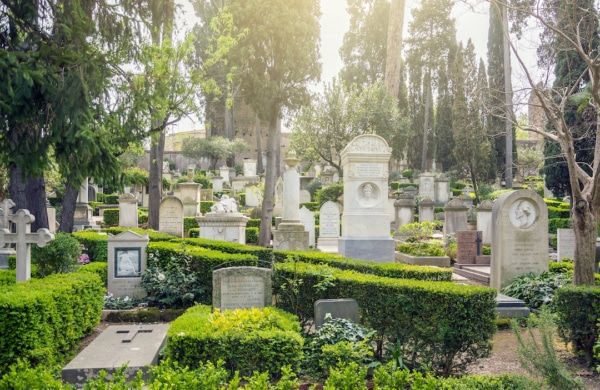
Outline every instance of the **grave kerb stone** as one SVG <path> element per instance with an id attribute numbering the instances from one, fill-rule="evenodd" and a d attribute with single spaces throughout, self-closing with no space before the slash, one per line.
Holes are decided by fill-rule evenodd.
<path id="1" fill-rule="evenodd" d="M 255 307 L 259 308 L 272 305 L 272 270 L 267 268 L 243 266 L 238 267 L 231 267 L 218 269 L 213 271 L 212 276 L 213 285 L 212 298 L 213 308 L 222 310 Z"/>

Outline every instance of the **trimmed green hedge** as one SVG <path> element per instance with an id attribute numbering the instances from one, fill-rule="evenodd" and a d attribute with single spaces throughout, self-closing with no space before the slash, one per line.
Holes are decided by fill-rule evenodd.
<path id="1" fill-rule="evenodd" d="M 258 245 L 259 241 L 259 228 L 253 227 L 246 227 L 245 230 L 245 236 L 246 244 L 257 245 Z"/>
<path id="2" fill-rule="evenodd" d="M 118 204 L 119 194 L 102 194 L 102 196 L 97 196 L 98 200 L 103 202 L 105 204 Z"/>
<path id="3" fill-rule="evenodd" d="M 282 367 L 288 365 L 297 370 L 302 356 L 303 339 L 300 333 L 300 326 L 296 317 L 275 308 L 229 310 L 222 312 L 216 311 L 211 313 L 211 307 L 200 305 L 189 309 L 172 323 L 168 332 L 167 357 L 183 365 L 195 368 L 207 361 L 216 362 L 223 360 L 226 368 L 231 372 L 239 371 L 243 375 L 249 375 L 256 371 L 267 371 L 272 376 L 279 376 Z"/>
<path id="4" fill-rule="evenodd" d="M 20 359 L 30 360 L 35 365 L 42 363 L 46 365 L 56 364 L 73 351 L 80 339 L 94 328 L 100 321 L 105 290 L 98 276 L 88 273 L 57 274 L 41 279 L 35 279 L 2 288 L 0 292 L 0 351 L 0 371 L 5 372 L 8 366 Z"/>
<path id="5" fill-rule="evenodd" d="M 549 233 L 553 234 L 557 234 L 557 229 L 563 229 L 570 228 L 571 226 L 571 219 L 569 218 L 552 218 L 548 220 L 549 224 L 548 225 Z"/>
<path id="6" fill-rule="evenodd" d="M 189 233 L 189 230 L 193 228 L 199 228 L 198 223 L 195 217 L 184 217 L 184 236 L 188 237 Z"/>
<path id="7" fill-rule="evenodd" d="M 189 228 L 188 234 L 190 238 L 198 238 L 200 234 L 200 228 L 191 228 L 190 230 Z"/>
<path id="8" fill-rule="evenodd" d="M 0 286 L 2 286 L 11 285 L 16 283 L 16 271 L 14 270 L 6 270 L 2 269 L 1 271 L 0 269 Z"/>
<path id="9" fill-rule="evenodd" d="M 121 233 L 125 231 L 131 231 L 141 235 L 147 234 L 151 242 L 167 241 L 171 241 L 177 238 L 176 236 L 169 234 L 150 229 L 146 229 L 130 227 L 110 227 L 102 230 L 105 232 L 114 235 Z"/>
<path id="10" fill-rule="evenodd" d="M 303 205 L 304 206 L 309 210 L 312 212 L 320 211 L 319 210 L 320 206 L 319 202 L 306 202 L 300 204 L 300 209 Z"/>
<path id="11" fill-rule="evenodd" d="M 90 230 L 86 230 L 72 233 L 72 236 L 76 238 L 84 247 L 90 258 L 90 260 L 95 262 L 98 261 L 106 262 L 108 249 L 107 248 L 107 242 L 108 238 L 107 234 L 98 233 L 98 232 Z"/>
<path id="12" fill-rule="evenodd" d="M 103 218 L 103 222 L 105 226 L 118 226 L 119 222 L 119 209 L 117 208 L 108 208 L 104 210 Z"/>
<path id="13" fill-rule="evenodd" d="M 561 207 L 560 206 L 558 207 L 548 206 L 548 218 L 551 219 L 560 218 L 564 219 L 566 218 L 570 218 L 570 209 Z"/>
<path id="14" fill-rule="evenodd" d="M 444 248 L 442 243 L 432 242 L 405 242 L 398 244 L 397 249 L 400 252 L 413 256 L 430 256 L 435 257 L 446 256 L 446 252 Z"/>
<path id="15" fill-rule="evenodd" d="M 336 254 L 330 254 L 319 252 L 297 251 L 274 251 L 274 257 L 276 262 L 282 262 L 294 259 L 303 262 L 315 264 L 324 264 L 336 268 L 344 270 L 351 270 L 367 274 L 371 274 L 393 278 L 422 280 L 439 281 L 451 281 L 452 273 L 451 269 L 437 267 L 412 265 L 397 263 L 379 263 L 365 260 L 353 259 L 348 259 Z"/>
<path id="16" fill-rule="evenodd" d="M 211 207 L 214 205 L 214 201 L 201 201 L 200 204 L 200 212 L 203 214 L 210 212 Z"/>
<path id="17" fill-rule="evenodd" d="M 410 367 L 427 366 L 445 375 L 462 370 L 470 363 L 490 352 L 490 339 L 495 330 L 495 290 L 485 287 L 460 285 L 449 282 L 434 282 L 389 278 L 336 269 L 328 266 L 296 262 L 285 262 L 275 264 L 276 274 L 274 288 L 277 294 L 277 305 L 287 311 L 298 314 L 304 323 L 313 317 L 313 303 L 320 298 L 355 298 L 361 308 L 363 321 L 377 331 L 380 350 L 384 337 L 396 341 L 401 348 L 404 360 Z"/>
<path id="18" fill-rule="evenodd" d="M 223 241 L 214 240 L 202 238 L 189 238 L 185 239 L 175 239 L 174 242 L 182 242 L 191 245 L 215 250 L 226 253 L 237 254 L 247 254 L 255 256 L 260 260 L 270 262 L 272 258 L 272 250 L 268 248 Z"/>
<path id="19" fill-rule="evenodd" d="M 247 223 L 246 227 L 253 227 L 260 228 L 261 219 L 249 219 Z"/>
<path id="20" fill-rule="evenodd" d="M 549 272 L 555 273 L 559 273 L 574 274 L 574 263 L 567 261 L 559 261 L 555 262 L 549 262 Z M 600 273 L 594 273 L 596 284 L 600 286 Z"/>
<path id="21" fill-rule="evenodd" d="M 172 260 L 173 256 L 185 256 L 189 258 L 189 272 L 195 275 L 200 285 L 205 286 L 206 290 L 207 303 L 211 302 L 212 290 L 212 272 L 214 268 L 225 263 L 234 262 L 239 266 L 248 265 L 257 265 L 257 256 L 246 253 L 226 253 L 201 247 L 190 245 L 178 242 L 153 242 L 148 245 L 147 251 L 148 255 L 147 264 L 148 269 L 155 267 L 163 269 L 168 268 L 169 264 Z"/>
<path id="22" fill-rule="evenodd" d="M 593 362 L 593 347 L 597 340 L 599 331 L 598 324 L 600 320 L 600 287 L 582 286 L 567 286 L 557 290 L 555 293 L 554 302 L 555 310 L 558 316 L 559 333 L 564 340 L 572 343 L 576 351 L 584 356 L 589 363 Z"/>
<path id="23" fill-rule="evenodd" d="M 90 273 L 98 275 L 103 282 L 104 286 L 108 285 L 107 284 L 107 262 L 93 262 L 88 264 L 80 266 L 76 271 L 83 273 Z"/>

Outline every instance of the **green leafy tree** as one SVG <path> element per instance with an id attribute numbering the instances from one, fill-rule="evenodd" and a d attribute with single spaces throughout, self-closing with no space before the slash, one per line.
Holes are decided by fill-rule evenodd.
<path id="1" fill-rule="evenodd" d="M 232 53 L 232 61 L 238 71 L 240 90 L 245 102 L 251 107 L 261 120 L 269 124 L 267 140 L 267 162 L 265 176 L 265 191 L 261 216 L 260 237 L 259 241 L 261 245 L 269 245 L 271 237 L 271 229 L 274 194 L 280 142 L 280 119 L 284 110 L 298 108 L 308 97 L 307 86 L 310 81 L 318 79 L 320 70 L 318 47 L 319 35 L 319 3 L 315 0 L 298 0 L 293 2 L 282 0 L 234 0 L 229 7 L 236 30 L 247 32 L 239 41 Z"/>
<path id="2" fill-rule="evenodd" d="M 217 164 L 220 159 L 224 159 L 244 151 L 247 147 L 246 143 L 241 139 L 230 140 L 224 137 L 216 136 L 208 138 L 188 138 L 183 140 L 182 148 L 182 152 L 184 156 L 198 160 L 204 157 L 208 158 L 210 161 L 210 166 L 212 170 L 216 169 Z"/>
<path id="3" fill-rule="evenodd" d="M 393 148 L 394 156 L 400 156 L 406 145 L 406 137 L 402 138 L 408 133 L 408 122 L 402 118 L 395 99 L 388 95 L 382 82 L 360 89 L 355 87 L 347 92 L 342 85 L 334 80 L 331 84 L 326 85 L 324 93 L 314 99 L 310 105 L 302 108 L 293 125 L 292 139 L 291 146 L 304 160 L 325 161 L 334 167 L 343 175 L 340 154 L 344 147 L 355 137 L 362 134 L 378 134 L 385 138 Z"/>

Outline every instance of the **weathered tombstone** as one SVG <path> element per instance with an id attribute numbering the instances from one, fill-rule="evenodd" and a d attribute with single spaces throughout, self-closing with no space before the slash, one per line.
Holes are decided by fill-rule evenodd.
<path id="1" fill-rule="evenodd" d="M 213 271 L 212 277 L 213 285 L 212 298 L 213 308 L 223 310 L 228 309 L 249 308 L 256 307 L 258 308 L 272 305 L 272 270 L 267 268 L 242 266 L 236 267 L 223 268 Z"/>
<path id="2" fill-rule="evenodd" d="M 119 204 L 119 226 L 124 227 L 138 227 L 138 201 L 136 197 L 132 194 L 128 193 L 120 196 L 118 200 Z"/>
<path id="3" fill-rule="evenodd" d="M 423 198 L 419 203 L 419 222 L 433 222 L 435 218 L 434 215 L 434 208 L 435 204 L 433 200 L 428 198 Z"/>
<path id="4" fill-rule="evenodd" d="M 48 228 L 51 233 L 55 233 L 56 231 L 56 209 L 50 205 L 51 204 L 47 201 L 46 207 L 48 219 Z"/>
<path id="5" fill-rule="evenodd" d="M 528 272 L 540 273 L 548 270 L 548 210 L 542 198 L 532 190 L 520 190 L 504 194 L 495 203 L 493 209 L 492 236 L 492 252 L 490 286 L 499 290 L 515 277 Z"/>
<path id="6" fill-rule="evenodd" d="M 184 217 L 193 217 L 197 216 L 199 212 L 200 192 L 200 184 L 193 182 L 187 182 L 183 183 L 179 183 L 178 188 L 180 191 L 180 196 L 183 203 L 183 209 Z"/>
<path id="7" fill-rule="evenodd" d="M 454 234 L 456 231 L 467 230 L 467 213 L 468 209 L 461 200 L 457 198 L 453 198 L 444 208 L 445 216 L 444 231 L 444 235 Z"/>
<path id="8" fill-rule="evenodd" d="M 442 175 L 435 180 L 435 200 L 436 204 L 440 204 L 441 205 L 445 204 L 449 201 L 450 197 L 450 188 L 449 184 L 450 180 L 447 176 Z"/>
<path id="9" fill-rule="evenodd" d="M 89 183 L 87 177 L 83 182 L 80 188 L 74 214 L 74 230 L 82 230 L 88 227 L 92 226 L 93 222 L 92 215 L 93 215 L 93 211 L 91 207 L 88 203 L 88 187 Z"/>
<path id="10" fill-rule="evenodd" d="M 5 199 L 0 202 L 0 229 L 6 229 L 11 232 L 11 228 L 10 217 L 13 215 L 12 210 L 15 206 L 14 202 L 10 199 Z M 8 257 L 16 254 L 15 250 L 9 245 L 2 245 L 0 248 L 0 269 L 9 269 L 9 264 Z"/>
<path id="11" fill-rule="evenodd" d="M 216 192 L 222 192 L 223 190 L 223 178 L 220 176 L 213 176 L 211 179 L 213 191 Z"/>
<path id="12" fill-rule="evenodd" d="M 435 176 L 431 173 L 425 172 L 419 175 L 419 197 L 424 198 L 435 199 Z"/>
<path id="13" fill-rule="evenodd" d="M 283 181 L 282 177 L 279 177 L 276 182 L 275 189 L 275 196 L 273 214 L 276 217 L 281 217 L 283 213 Z"/>
<path id="14" fill-rule="evenodd" d="M 404 191 L 399 194 L 397 198 L 394 202 L 395 214 L 395 228 L 398 229 L 402 226 L 413 222 L 416 203 L 413 195 Z"/>
<path id="15" fill-rule="evenodd" d="M 314 318 L 315 326 L 318 330 L 326 321 L 326 318 L 336 319 L 337 318 L 342 318 L 358 324 L 360 322 L 359 307 L 355 299 L 322 299 L 316 301 L 314 304 Z"/>
<path id="16" fill-rule="evenodd" d="M 159 353 L 165 344 L 169 324 L 153 324 L 133 325 L 110 325 L 70 362 L 62 369 L 62 380 L 73 385 L 82 386 L 90 380 L 96 378 L 102 369 L 110 375 L 127 365 L 123 373 L 128 379 L 133 379 L 138 371 L 146 371 L 149 367 L 158 363 Z"/>
<path id="17" fill-rule="evenodd" d="M 311 202 L 311 196 L 309 191 L 304 189 L 302 190 L 300 190 L 299 196 L 299 200 L 300 204 L 305 203 Z"/>
<path id="18" fill-rule="evenodd" d="M 309 246 L 314 248 L 316 239 L 315 238 L 315 218 L 313 213 L 304 206 L 302 206 L 299 211 L 299 218 L 300 222 L 304 225 L 305 230 L 309 233 Z"/>
<path id="19" fill-rule="evenodd" d="M 562 261 L 563 258 L 567 258 L 573 260 L 575 256 L 576 241 L 575 240 L 575 234 L 573 229 L 557 229 L 557 245 L 558 261 Z"/>
<path id="20" fill-rule="evenodd" d="M 184 228 L 183 227 L 183 203 L 177 197 L 171 196 L 167 196 L 162 199 L 159 210 L 159 231 L 165 233 L 171 234 L 179 237 L 183 237 Z"/>
<path id="21" fill-rule="evenodd" d="M 456 261 L 460 264 L 475 264 L 477 257 L 481 255 L 481 251 L 482 235 L 480 231 L 467 230 L 467 231 L 456 231 L 457 249 L 457 256 Z"/>
<path id="22" fill-rule="evenodd" d="M 492 237 L 491 238 L 492 232 L 492 214 L 493 202 L 490 200 L 484 200 L 477 206 L 476 211 L 477 215 L 476 216 L 477 221 L 476 228 L 477 230 L 482 232 L 482 244 L 490 244 Z"/>
<path id="23" fill-rule="evenodd" d="M 337 252 L 338 246 L 338 242 L 340 235 L 340 205 L 331 201 L 327 201 L 321 206 L 319 214 L 319 234 L 317 246 L 321 251 L 328 252 Z"/>
<path id="24" fill-rule="evenodd" d="M 221 176 L 223 180 L 223 182 L 225 182 L 229 183 L 231 180 L 229 173 L 230 173 L 230 168 L 225 165 L 219 168 L 219 176 Z"/>
<path id="25" fill-rule="evenodd" d="M 196 219 L 200 228 L 200 237 L 204 238 L 245 244 L 245 237 L 246 225 L 249 218 L 238 212 L 237 203 L 234 198 L 231 198 L 227 195 L 223 195 L 220 201 L 216 203 L 211 207 L 211 211 L 202 216 L 197 217 Z"/>
<path id="26" fill-rule="evenodd" d="M 292 250 L 303 250 L 308 249 L 309 243 L 309 233 L 305 231 L 304 226 L 299 219 L 299 174 L 297 170 L 297 166 L 299 161 L 292 149 L 288 154 L 285 161 L 287 168 L 284 174 L 283 185 L 283 220 L 278 226 L 277 230 L 273 232 L 273 248 L 277 249 Z"/>
<path id="27" fill-rule="evenodd" d="M 146 250 L 149 240 L 148 234 L 142 236 L 128 230 L 116 235 L 109 235 L 108 240 L 108 267 L 107 290 L 115 297 L 121 297 L 142 298 L 147 295 L 141 284 L 142 275 L 146 267 Z"/>
<path id="28" fill-rule="evenodd" d="M 390 224 L 391 216 L 387 209 L 388 201 L 388 166 L 391 153 L 391 149 L 383 138 L 374 134 L 366 134 L 354 138 L 344 149 L 341 154 L 344 176 L 344 212 L 342 218 L 342 236 L 339 241 L 339 253 L 346 257 L 367 259 L 377 261 L 394 261 L 394 254 L 395 243 L 390 234 Z"/>
<path id="29" fill-rule="evenodd" d="M 467 208 L 472 208 L 473 206 L 473 200 L 468 194 L 464 193 L 457 198 L 460 199 Z"/>
<path id="30" fill-rule="evenodd" d="M 6 246 L 6 244 L 16 244 L 16 281 L 23 281 L 29 280 L 31 276 L 31 254 L 30 245 L 34 244 L 40 247 L 44 247 L 49 242 L 54 239 L 54 235 L 49 230 L 44 228 L 38 229 L 36 233 L 31 233 L 31 224 L 35 221 L 35 217 L 26 209 L 19 209 L 16 213 L 8 215 L 8 220 L 15 224 L 16 232 L 12 233 L 6 228 L 0 230 L 0 248 Z"/>
<path id="31" fill-rule="evenodd" d="M 263 195 L 263 191 L 260 187 L 256 186 L 248 186 L 245 190 L 245 198 L 246 206 L 251 207 L 259 207 L 262 205 Z"/>
<path id="32" fill-rule="evenodd" d="M 200 189 L 200 201 L 212 201 L 213 199 L 213 189 L 211 188 L 207 188 L 205 189 Z"/>
<path id="33" fill-rule="evenodd" d="M 246 177 L 255 177 L 257 174 L 257 161 L 253 159 L 244 159 L 243 164 L 243 175 Z"/>

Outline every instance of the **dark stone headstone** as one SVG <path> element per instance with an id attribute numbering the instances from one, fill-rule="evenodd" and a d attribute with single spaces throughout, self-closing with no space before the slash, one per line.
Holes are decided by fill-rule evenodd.
<path id="1" fill-rule="evenodd" d="M 460 231 L 456 232 L 457 246 L 457 263 L 462 264 L 475 264 L 477 257 L 481 255 L 481 251 L 482 233 L 479 231 L 474 231 L 470 230 L 468 231 Z"/>
<path id="2" fill-rule="evenodd" d="M 343 318 L 355 323 L 359 323 L 360 320 L 359 315 L 359 306 L 355 299 L 323 299 L 315 301 L 314 305 L 314 316 L 315 326 L 318 330 L 325 322 L 325 317 L 329 314 L 332 319 Z"/>

